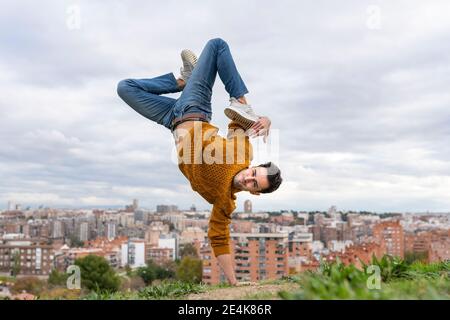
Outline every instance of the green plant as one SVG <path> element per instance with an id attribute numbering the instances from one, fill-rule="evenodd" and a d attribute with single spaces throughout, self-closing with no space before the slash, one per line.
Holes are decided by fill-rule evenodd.
<path id="1" fill-rule="evenodd" d="M 178 281 L 171 282 L 169 281 L 165 281 L 160 284 L 155 286 L 150 286 L 143 289 L 139 291 L 138 296 L 144 299 L 151 299 L 174 298 L 178 298 L 189 294 L 196 293 L 200 293 L 205 291 L 205 285 L 199 284 L 189 283 Z"/>
<path id="2" fill-rule="evenodd" d="M 165 280 L 159 284 L 146 287 L 136 292 L 113 292 L 103 291 L 91 292 L 83 297 L 84 300 L 147 300 L 170 299 L 179 299 L 189 294 L 200 293 L 205 292 L 207 289 L 206 285 L 202 284 L 196 284 L 180 282 L 180 281 Z"/>
<path id="3" fill-rule="evenodd" d="M 13 253 L 13 261 L 12 274 L 15 278 L 19 273 L 20 275 L 21 268 L 20 253 L 16 251 L 16 252 Z"/>
<path id="4" fill-rule="evenodd" d="M 200 283 L 202 279 L 202 260 L 189 256 L 185 256 L 181 261 L 177 268 L 176 275 L 177 279 L 184 282 L 195 283 Z"/>
<path id="5" fill-rule="evenodd" d="M 120 285 L 120 279 L 105 258 L 93 255 L 89 255 L 83 258 L 80 258 L 75 261 L 75 265 L 80 266 L 81 278 L 81 283 L 82 287 L 95 291 L 108 291 L 113 292 L 118 290 Z"/>
<path id="6" fill-rule="evenodd" d="M 49 275 L 47 282 L 50 286 L 54 287 L 59 286 L 65 286 L 69 275 L 63 272 L 59 272 L 57 269 L 53 269 Z"/>
<path id="7" fill-rule="evenodd" d="M 405 256 L 404 260 L 409 264 L 410 264 L 417 261 L 421 262 L 426 263 L 428 259 L 428 252 L 426 251 L 422 252 L 405 252 Z"/>
<path id="8" fill-rule="evenodd" d="M 175 269 L 174 271 L 175 266 L 173 263 L 167 262 L 161 265 L 157 264 L 151 260 L 149 260 L 146 266 L 138 268 L 136 273 L 142 278 L 147 285 L 152 284 L 153 281 L 158 279 L 161 280 L 167 279 L 171 279 L 175 277 Z"/>
<path id="9" fill-rule="evenodd" d="M 370 265 L 365 265 L 361 260 L 361 264 L 362 262 L 364 272 L 366 272 L 368 267 L 371 265 L 377 266 L 380 268 L 382 281 L 388 281 L 394 278 L 406 278 L 409 276 L 407 272 L 408 270 L 408 264 L 407 262 L 396 257 L 393 257 L 389 255 L 384 255 L 380 260 L 373 254 Z"/>
<path id="10" fill-rule="evenodd" d="M 425 264 L 421 262 L 409 263 L 399 259 L 385 256 L 380 259 L 373 257 L 371 264 L 379 267 L 382 284 L 380 289 L 372 289 L 367 285 L 368 279 L 372 274 L 367 272 L 368 265 L 363 265 L 361 270 L 352 265 L 345 266 L 339 261 L 331 264 L 323 263 L 319 272 L 306 272 L 300 275 L 292 276 L 285 280 L 290 281 L 295 281 L 299 283 L 301 289 L 294 292 L 279 292 L 280 297 L 284 299 L 450 299 L 450 282 L 449 278 L 450 270 L 449 262 L 444 262 L 432 264 Z"/>

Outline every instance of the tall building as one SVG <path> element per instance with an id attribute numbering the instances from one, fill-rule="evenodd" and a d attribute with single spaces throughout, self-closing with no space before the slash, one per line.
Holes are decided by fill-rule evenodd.
<path id="1" fill-rule="evenodd" d="M 140 267 L 145 266 L 145 244 L 143 240 L 129 240 L 121 244 L 121 266 L 123 267 L 127 265 L 132 268 L 136 268 Z"/>
<path id="2" fill-rule="evenodd" d="M 161 229 L 155 226 L 149 226 L 146 231 L 145 234 L 145 243 L 150 247 L 157 247 L 159 243 L 159 237 L 161 233 Z"/>
<path id="3" fill-rule="evenodd" d="M 404 239 L 403 228 L 398 220 L 396 221 L 384 221 L 379 223 L 374 226 L 373 231 L 373 235 L 376 241 L 380 244 L 385 248 L 387 254 L 393 256 L 403 258 L 404 256 Z"/>
<path id="4" fill-rule="evenodd" d="M 89 240 L 89 226 L 88 222 L 81 222 L 79 228 L 79 240 L 84 242 Z"/>
<path id="5" fill-rule="evenodd" d="M 174 260 L 178 258 L 179 254 L 179 240 L 176 234 L 174 238 L 172 235 L 161 235 L 159 239 L 158 248 L 167 248 L 173 250 L 173 258 Z"/>
<path id="6" fill-rule="evenodd" d="M 63 229 L 63 225 L 62 221 L 54 220 L 51 224 L 51 232 L 52 238 L 61 238 L 64 236 Z"/>
<path id="7" fill-rule="evenodd" d="M 144 220 L 144 211 L 142 210 L 135 210 L 134 213 L 134 219 L 136 223 L 139 222 L 143 222 Z"/>
<path id="8" fill-rule="evenodd" d="M 288 233 L 231 233 L 232 249 L 232 254 L 235 264 L 236 277 L 238 281 L 257 281 L 267 279 L 277 279 L 288 274 L 289 270 L 288 263 L 289 254 L 288 241 Z M 200 250 L 203 263 L 203 282 L 211 284 L 216 284 L 224 280 L 224 276 L 222 275 L 216 259 L 211 251 L 210 246 L 204 247 Z"/>
<path id="9" fill-rule="evenodd" d="M 133 204 L 132 205 L 134 210 L 137 210 L 139 206 L 139 202 L 138 199 L 134 199 L 133 202 Z"/>
<path id="10" fill-rule="evenodd" d="M 336 206 L 331 206 L 328 211 L 328 216 L 332 219 L 336 221 L 340 221 L 341 219 L 341 214 L 337 212 L 337 210 Z"/>
<path id="11" fill-rule="evenodd" d="M 156 209 L 157 213 L 163 213 L 176 212 L 178 211 L 178 207 L 175 205 L 157 205 Z"/>
<path id="12" fill-rule="evenodd" d="M 8 203 L 7 210 L 9 211 L 13 211 L 15 209 L 15 205 L 12 201 L 8 201 Z"/>
<path id="13" fill-rule="evenodd" d="M 289 237 L 289 256 L 288 261 L 289 269 L 289 273 L 293 273 L 298 272 L 302 270 L 302 264 L 312 261 L 313 255 L 312 249 L 313 235 L 310 233 L 292 233 Z"/>
<path id="14" fill-rule="evenodd" d="M 252 213 L 252 204 L 250 200 L 246 200 L 244 203 L 244 213 Z"/>
<path id="15" fill-rule="evenodd" d="M 209 284 L 218 284 L 221 282 L 227 281 L 218 263 L 217 259 L 214 255 L 211 247 L 209 243 L 203 243 L 200 249 L 200 258 L 202 261 L 202 282 Z"/>
<path id="16" fill-rule="evenodd" d="M 111 221 L 107 223 L 106 233 L 108 240 L 111 240 L 115 238 L 116 236 L 116 224 L 113 222 Z"/>

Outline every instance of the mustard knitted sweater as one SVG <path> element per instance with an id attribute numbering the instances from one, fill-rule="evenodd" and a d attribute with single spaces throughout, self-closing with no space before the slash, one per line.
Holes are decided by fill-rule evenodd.
<path id="1" fill-rule="evenodd" d="M 252 147 L 248 137 L 244 134 L 244 130 L 235 122 L 230 122 L 228 136 L 224 138 L 217 134 L 218 128 L 206 122 L 196 121 L 183 141 L 178 147 L 179 169 L 190 182 L 192 189 L 198 193 L 213 206 L 209 222 L 208 237 L 215 256 L 230 253 L 230 234 L 229 225 L 231 221 L 231 215 L 235 208 L 236 193 L 240 191 L 233 186 L 233 177 L 242 170 L 248 168 L 253 157 Z"/>

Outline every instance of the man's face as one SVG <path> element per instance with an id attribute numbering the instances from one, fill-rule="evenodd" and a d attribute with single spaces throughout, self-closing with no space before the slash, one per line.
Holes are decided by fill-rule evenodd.
<path id="1" fill-rule="evenodd" d="M 269 187 L 269 182 L 267 176 L 267 168 L 261 167 L 250 167 L 239 172 L 234 178 L 234 186 L 244 191 L 248 191 L 253 194 L 258 195 L 260 190 L 263 190 Z"/>

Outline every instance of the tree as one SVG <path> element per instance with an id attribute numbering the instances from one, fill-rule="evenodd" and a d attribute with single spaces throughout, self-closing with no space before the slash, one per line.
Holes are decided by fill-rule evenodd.
<path id="1" fill-rule="evenodd" d="M 192 244 L 190 243 L 186 243 L 180 250 L 180 257 L 182 258 L 186 256 L 191 256 L 199 259 L 198 254 L 196 247 Z"/>
<path id="2" fill-rule="evenodd" d="M 156 265 L 156 278 L 159 279 L 163 280 L 164 279 L 175 278 L 176 269 L 176 265 L 169 261 L 160 265 Z"/>
<path id="3" fill-rule="evenodd" d="M 148 265 L 144 267 L 139 267 L 137 271 L 138 275 L 144 280 L 145 284 L 150 285 L 156 278 L 156 274 L 155 269 Z"/>
<path id="4" fill-rule="evenodd" d="M 161 280 L 169 278 L 175 278 L 175 267 L 173 263 L 168 262 L 161 265 L 156 264 L 153 260 L 148 260 L 146 266 L 138 268 L 137 273 L 144 281 L 149 286 L 154 280 L 159 279 Z"/>
<path id="5" fill-rule="evenodd" d="M 12 276 L 16 277 L 20 272 L 21 270 L 20 252 L 14 252 L 13 255 L 13 259 L 14 263 L 12 269 Z"/>
<path id="6" fill-rule="evenodd" d="M 78 239 L 74 236 L 72 236 L 68 239 L 70 239 L 70 246 L 73 247 L 82 247 L 84 246 L 84 242 Z"/>
<path id="7" fill-rule="evenodd" d="M 69 275 L 63 272 L 59 272 L 57 269 L 53 269 L 49 275 L 47 282 L 50 286 L 55 286 L 53 287 L 60 286 L 65 286 Z"/>
<path id="8" fill-rule="evenodd" d="M 185 256 L 181 261 L 177 269 L 176 274 L 177 279 L 184 282 L 195 283 L 200 283 L 202 279 L 202 260 L 189 256 Z"/>
<path id="9" fill-rule="evenodd" d="M 75 261 L 75 265 L 80 266 L 81 278 L 81 285 L 86 288 L 90 290 L 97 291 L 106 291 L 113 292 L 118 290 L 120 285 L 120 279 L 108 262 L 105 258 L 93 255 L 89 255 L 83 258 L 80 258 Z"/>

